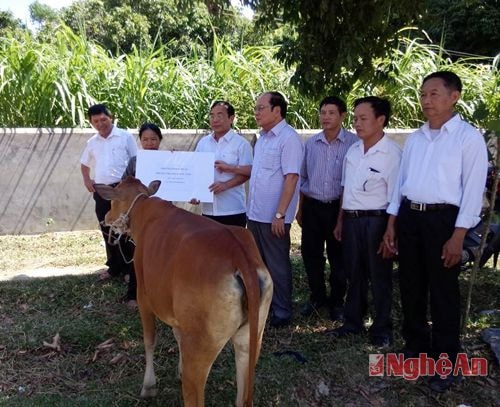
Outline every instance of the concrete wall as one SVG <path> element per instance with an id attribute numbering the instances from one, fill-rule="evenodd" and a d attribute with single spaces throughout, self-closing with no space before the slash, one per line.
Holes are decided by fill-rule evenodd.
<path id="1" fill-rule="evenodd" d="M 0 235 L 13 234 L 34 234 L 52 231 L 66 231 L 94 229 L 98 227 L 94 212 L 92 195 L 83 187 L 79 159 L 87 140 L 95 133 L 92 129 L 11 129 L 5 128 L 0 130 Z M 207 133 L 203 130 L 163 130 L 162 149 L 175 149 L 181 151 L 192 151 L 200 137 Z M 402 144 L 410 130 L 388 130 L 389 135 Z M 250 142 L 255 143 L 257 130 L 244 130 L 243 134 Z M 300 131 L 304 140 L 318 130 Z M 185 203 L 184 207 L 191 209 L 191 205 Z"/>

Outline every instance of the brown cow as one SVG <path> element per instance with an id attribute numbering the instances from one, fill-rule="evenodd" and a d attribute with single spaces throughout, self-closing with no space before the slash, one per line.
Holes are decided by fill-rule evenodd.
<path id="1" fill-rule="evenodd" d="M 155 340 L 155 321 L 156 317 L 171 326 L 179 347 L 179 374 L 181 374 L 183 398 L 185 406 L 203 406 L 205 386 L 208 374 L 215 359 L 230 338 L 235 350 L 237 377 L 237 406 L 252 406 L 255 365 L 259 356 L 264 328 L 272 296 L 272 280 L 261 258 L 251 233 L 244 228 L 224 226 L 211 220 L 178 208 L 166 201 L 151 196 L 158 190 L 161 181 L 152 181 L 147 189 L 137 178 L 129 177 L 114 188 L 104 185 L 95 185 L 95 190 L 104 198 L 113 201 L 104 221 L 118 233 L 129 233 L 136 244 L 134 259 L 137 282 L 137 296 L 142 323 L 145 349 L 146 366 L 141 397 L 151 397 L 156 395 L 156 380 L 153 363 Z"/>

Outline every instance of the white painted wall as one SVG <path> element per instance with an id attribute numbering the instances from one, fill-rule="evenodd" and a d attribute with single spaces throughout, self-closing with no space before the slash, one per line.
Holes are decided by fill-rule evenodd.
<path id="1" fill-rule="evenodd" d="M 0 235 L 13 234 L 36 234 L 51 231 L 64 231 L 98 229 L 93 207 L 94 201 L 83 185 L 81 176 L 79 159 L 87 140 L 95 133 L 92 129 L 18 129 L 0 128 Z M 163 130 L 162 149 L 175 149 L 179 151 L 193 151 L 200 137 L 206 134 L 206 130 Z M 387 130 L 391 136 L 401 143 L 412 130 Z M 241 132 L 253 144 L 256 139 L 256 130 L 245 130 Z M 304 140 L 319 130 L 300 131 Z M 185 208 L 192 209 L 190 204 L 184 204 Z M 136 134 L 136 130 L 131 131 Z"/>

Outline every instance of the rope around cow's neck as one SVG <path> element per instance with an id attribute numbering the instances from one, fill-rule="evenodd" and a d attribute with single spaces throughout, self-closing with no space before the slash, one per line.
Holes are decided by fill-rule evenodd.
<path id="1" fill-rule="evenodd" d="M 132 209 L 140 196 L 144 196 L 148 197 L 147 193 L 139 193 L 134 199 L 126 213 L 120 214 L 116 220 L 111 223 L 110 228 L 110 232 L 108 236 L 108 243 L 111 245 L 119 245 L 119 241 L 124 234 L 128 232 L 129 228 L 129 215 Z M 131 259 L 128 263 L 132 262 Z M 113 236 L 115 233 L 116 237 Z M 127 262 L 125 258 L 123 259 Z M 120 249 L 121 252 L 121 246 Z M 122 255 L 123 258 L 123 252 Z"/>

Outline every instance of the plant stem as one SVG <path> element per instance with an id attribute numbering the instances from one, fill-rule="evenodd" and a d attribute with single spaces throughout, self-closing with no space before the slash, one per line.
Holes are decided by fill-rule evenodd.
<path id="1" fill-rule="evenodd" d="M 474 284 L 482 255 L 486 246 L 487 236 L 488 236 L 493 217 L 498 186 L 499 181 L 500 155 L 500 137 L 497 137 L 495 131 L 492 131 L 484 136 L 496 137 L 496 157 L 494 172 L 495 176 L 493 182 L 489 205 L 489 210 L 487 219 L 481 239 L 479 250 L 475 258 L 471 272 L 470 279 L 468 287 L 467 300 L 462 321 L 461 333 L 464 333 L 470 315 L 471 299 Z"/>

